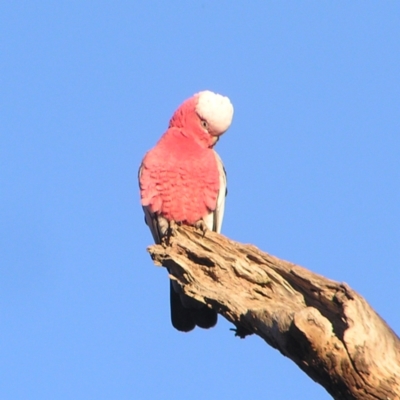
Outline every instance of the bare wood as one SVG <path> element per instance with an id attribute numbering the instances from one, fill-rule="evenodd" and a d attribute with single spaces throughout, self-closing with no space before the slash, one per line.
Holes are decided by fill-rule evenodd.
<path id="1" fill-rule="evenodd" d="M 207 304 L 237 326 L 239 335 L 244 337 L 247 332 L 256 334 L 293 361 L 314 380 L 320 384 L 336 399 L 400 399 L 400 339 L 363 298 L 346 284 L 327 279 L 304 268 L 262 252 L 254 246 L 237 243 L 221 235 L 208 231 L 204 234 L 198 229 L 182 226 L 173 228 L 168 244 L 150 246 L 149 251 L 156 264 L 166 266 L 169 270 L 171 279 L 175 279 L 186 294 Z"/>

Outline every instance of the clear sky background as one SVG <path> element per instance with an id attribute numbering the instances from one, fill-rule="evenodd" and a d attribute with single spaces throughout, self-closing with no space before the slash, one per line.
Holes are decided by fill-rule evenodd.
<path id="1" fill-rule="evenodd" d="M 396 332 L 400 332 L 399 290 L 400 228 L 400 3 L 396 1 L 74 1 L 3 1 L 0 8 L 0 398 L 5 400 L 170 399 L 330 399 L 329 395 L 288 360 L 257 337 L 234 338 L 230 324 L 221 318 L 216 329 L 179 333 L 170 326 L 167 272 L 154 266 L 145 248 L 153 242 L 144 221 L 138 195 L 137 171 L 142 158 L 164 132 L 175 108 L 194 93 L 206 88 L 229 96 L 236 110 L 231 128 L 216 146 L 227 168 L 229 189 L 223 231 L 230 238 L 255 245 L 268 252 L 349 285 L 363 295 Z"/>

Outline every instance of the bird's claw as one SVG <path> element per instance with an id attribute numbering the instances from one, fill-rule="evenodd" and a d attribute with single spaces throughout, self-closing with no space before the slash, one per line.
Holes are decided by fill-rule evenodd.
<path id="1" fill-rule="evenodd" d="M 208 228 L 205 223 L 204 220 L 200 220 L 194 224 L 194 227 L 202 232 L 202 236 L 205 237 L 206 233 L 208 230 Z"/>

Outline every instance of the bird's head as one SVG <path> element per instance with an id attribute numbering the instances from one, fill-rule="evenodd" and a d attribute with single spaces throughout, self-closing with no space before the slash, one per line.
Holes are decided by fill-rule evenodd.
<path id="1" fill-rule="evenodd" d="M 233 107 L 228 97 L 206 90 L 198 93 L 183 103 L 174 114 L 170 122 L 170 127 L 184 128 L 184 133 L 189 134 L 196 140 L 209 147 L 214 146 L 220 136 L 228 129 L 231 124 L 233 116 Z"/>

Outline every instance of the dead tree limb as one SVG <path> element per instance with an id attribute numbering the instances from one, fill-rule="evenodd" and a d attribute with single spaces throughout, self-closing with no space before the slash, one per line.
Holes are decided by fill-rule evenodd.
<path id="1" fill-rule="evenodd" d="M 315 381 L 322 385 L 335 399 L 400 399 L 400 339 L 363 298 L 346 284 L 333 281 L 294 264 L 277 258 L 261 251 L 253 245 L 244 245 L 212 232 L 204 233 L 191 227 L 175 227 L 167 244 L 150 246 L 149 251 L 155 263 L 167 267 L 171 278 L 176 280 L 186 294 L 208 305 L 237 326 L 239 334 L 246 332 L 255 333 L 294 362 Z"/>

